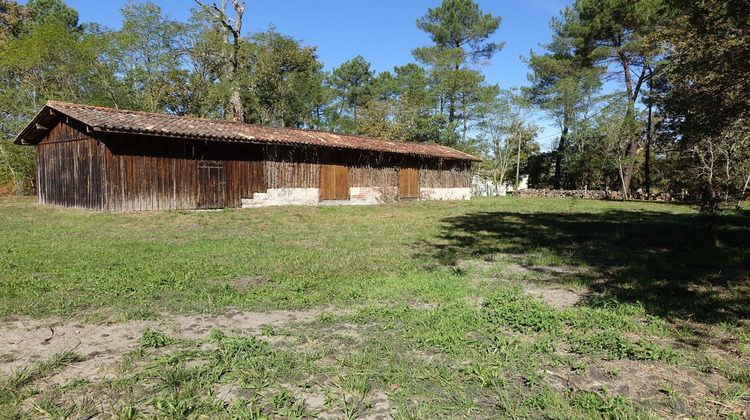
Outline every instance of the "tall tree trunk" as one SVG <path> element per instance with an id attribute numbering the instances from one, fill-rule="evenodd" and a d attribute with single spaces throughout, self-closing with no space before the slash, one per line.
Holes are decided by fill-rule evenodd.
<path id="1" fill-rule="evenodd" d="M 462 143 L 466 143 L 466 137 L 468 129 L 468 125 L 466 116 L 467 114 L 466 100 L 464 99 L 462 102 L 463 124 L 462 139 Z"/>
<path id="2" fill-rule="evenodd" d="M 651 176 L 650 171 L 650 152 L 652 137 L 652 105 L 653 104 L 649 103 L 648 110 L 647 124 L 646 141 L 645 151 L 644 174 L 644 180 L 646 196 L 647 199 L 650 199 Z"/>
<path id="3" fill-rule="evenodd" d="M 226 14 L 226 7 L 229 0 L 222 0 L 221 8 L 214 3 L 210 7 L 197 0 L 195 2 L 214 17 L 215 21 L 223 27 L 228 34 L 224 39 L 225 44 L 231 46 L 230 58 L 225 62 L 223 74 L 224 79 L 230 83 L 231 89 L 230 103 L 233 121 L 238 122 L 245 122 L 244 109 L 241 99 L 240 90 L 237 80 L 239 65 L 239 53 L 242 41 L 241 36 L 242 18 L 244 13 L 245 3 L 238 0 L 231 0 L 236 13 L 236 19 L 231 19 Z"/>
<path id="4" fill-rule="evenodd" d="M 455 93 L 451 92 L 450 96 L 449 97 L 449 118 L 448 120 L 449 124 L 454 122 L 456 117 L 455 97 Z"/>
<path id="5" fill-rule="evenodd" d="M 635 125 L 635 113 L 634 108 L 638 93 L 645 74 L 645 67 L 634 88 L 631 72 L 630 64 L 624 51 L 618 47 L 618 54 L 623 70 L 628 98 L 628 111 L 625 117 L 625 126 L 632 129 L 631 124 Z M 629 160 L 624 170 L 622 178 L 622 191 L 625 197 L 629 199 L 630 193 L 630 185 L 634 169 L 634 163 L 637 152 L 637 136 L 633 133 L 629 131 L 628 136 L 630 137 L 627 151 Z"/>
<path id="6" fill-rule="evenodd" d="M 517 154 L 516 171 L 516 175 L 515 186 L 514 191 L 520 184 L 520 164 L 521 144 L 522 140 L 523 139 L 519 138 L 518 143 Z"/>
<path id="7" fill-rule="evenodd" d="M 750 186 L 750 174 L 748 174 L 743 187 L 739 196 L 739 200 L 737 204 L 737 210 L 741 209 L 744 198 L 749 186 Z"/>
<path id="8" fill-rule="evenodd" d="M 631 138 L 629 149 L 628 156 L 630 160 L 625 167 L 623 171 L 622 180 L 622 191 L 625 198 L 630 198 L 630 185 L 634 168 L 634 163 L 635 153 L 630 152 L 635 150 L 634 142 Z"/>
<path id="9" fill-rule="evenodd" d="M 568 134 L 569 130 L 569 120 L 570 118 L 567 113 L 564 117 L 563 128 L 557 150 L 555 156 L 555 166 L 554 183 L 553 187 L 558 190 L 561 189 L 562 163 L 567 145 Z"/>
<path id="10" fill-rule="evenodd" d="M 234 85 L 231 93 L 230 102 L 232 113 L 232 119 L 234 122 L 238 122 L 245 123 L 244 108 L 241 99 L 239 89 Z"/>
<path id="11" fill-rule="evenodd" d="M 637 154 L 637 136 L 632 131 L 632 127 L 629 123 L 635 123 L 635 111 L 632 103 L 630 103 L 625 117 L 626 119 L 626 125 L 627 135 L 630 136 L 627 151 L 627 155 L 628 161 L 623 171 L 622 180 L 622 191 L 625 198 L 630 198 L 630 185 L 634 169 L 634 165 Z"/>
<path id="12" fill-rule="evenodd" d="M 644 179 L 646 198 L 650 199 L 651 176 L 650 165 L 650 153 L 652 138 L 652 101 L 650 98 L 648 105 L 647 129 L 646 136 L 645 158 L 644 167 Z M 649 97 L 652 97 L 652 71 L 649 67 L 648 74 L 648 79 Z"/>

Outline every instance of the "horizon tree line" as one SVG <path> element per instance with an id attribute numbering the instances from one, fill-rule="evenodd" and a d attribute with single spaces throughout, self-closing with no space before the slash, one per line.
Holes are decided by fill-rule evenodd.
<path id="1" fill-rule="evenodd" d="M 473 0 L 445 0 L 414 21 L 432 43 L 411 50 L 415 61 L 377 73 L 361 54 L 326 72 L 313 46 L 305 45 L 270 26 L 264 32 L 242 35 L 245 1 L 222 0 L 220 4 L 197 1 L 187 22 L 172 20 L 155 3 L 128 1 L 121 10 L 123 27 L 113 30 L 94 23 L 79 23 L 77 12 L 60 0 L 29 0 L 24 6 L 10 0 L 0 0 L 0 159 L 0 181 L 10 182 L 21 192 L 34 175 L 33 151 L 11 145 L 13 136 L 48 99 L 135 110 L 228 120 L 274 126 L 319 129 L 406 141 L 435 142 L 484 157 L 476 172 L 501 180 L 512 179 L 520 172 L 530 174 L 533 187 L 562 189 L 617 189 L 628 195 L 634 190 L 687 191 L 710 212 L 746 193 L 750 179 L 748 127 L 749 12 L 741 0 L 709 0 L 698 3 L 681 0 L 616 0 L 608 2 L 576 0 L 550 21 L 553 37 L 540 54 L 533 51 L 524 59 L 529 68 L 529 84 L 506 92 L 487 82 L 479 64 L 492 59 L 504 44 L 492 40 L 502 18 L 483 12 Z M 542 153 L 538 144 L 539 114 L 556 125 L 560 133 L 551 150 Z"/>

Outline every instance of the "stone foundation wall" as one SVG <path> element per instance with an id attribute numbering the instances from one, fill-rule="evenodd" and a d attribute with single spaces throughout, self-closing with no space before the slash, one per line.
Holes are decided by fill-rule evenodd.
<path id="1" fill-rule="evenodd" d="M 250 207 L 270 206 L 279 205 L 317 205 L 319 200 L 319 188 L 269 188 L 266 193 L 255 193 L 253 199 L 245 198 L 241 200 L 243 208 Z"/>
<path id="2" fill-rule="evenodd" d="M 428 200 L 467 200 L 471 198 L 471 188 L 420 188 L 420 198 Z"/>
<path id="3" fill-rule="evenodd" d="M 270 188 L 264 193 L 255 193 L 253 199 L 245 198 L 241 200 L 243 208 L 284 205 L 316 205 L 320 204 L 318 188 Z M 374 205 L 386 202 L 396 201 L 398 194 L 398 187 L 351 187 L 349 200 L 336 200 L 336 204 L 365 205 Z M 420 188 L 420 200 L 468 200 L 471 196 L 471 188 Z"/>
<path id="4" fill-rule="evenodd" d="M 395 201 L 398 191 L 398 187 L 350 187 L 350 204 L 357 205 L 371 205 Z"/>

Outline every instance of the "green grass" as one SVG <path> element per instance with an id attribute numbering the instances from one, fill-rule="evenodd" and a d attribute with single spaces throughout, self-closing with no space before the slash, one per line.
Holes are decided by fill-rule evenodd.
<path id="1" fill-rule="evenodd" d="M 24 400 L 38 392 L 32 387 L 30 390 L 28 386 L 37 381 L 53 374 L 62 369 L 65 365 L 74 363 L 83 359 L 71 349 L 66 349 L 53 355 L 50 359 L 38 361 L 32 364 L 26 365 L 12 373 L 8 378 L 0 379 L 0 414 L 4 417 L 15 417 L 20 415 L 19 405 Z"/>
<path id="2" fill-rule="evenodd" d="M 113 377 L 90 383 L 45 384 L 62 368 L 86 359 L 79 356 L 37 362 L 0 381 L 0 418 L 50 417 L 151 418 L 311 418 L 323 413 L 340 418 L 356 418 L 380 409 L 395 418 L 572 418 L 739 417 L 750 400 L 750 214 L 747 209 L 723 215 L 720 248 L 707 248 L 700 216 L 689 205 L 505 197 L 456 202 L 411 202 L 368 207 L 290 207 L 194 212 L 99 213 L 37 205 L 29 198 L 0 198 L 0 317 L 75 318 L 90 322 L 168 319 L 177 314 L 214 314 L 234 310 L 246 311 L 318 309 L 315 320 L 262 328 L 257 334 L 216 330 L 202 339 L 175 339 L 167 329 L 144 329 L 138 348 L 123 356 Z M 524 291 L 530 287 L 572 291 L 583 297 L 576 306 L 559 308 Z M 106 404 L 92 404 L 93 395 L 106 395 Z M 694 397 L 686 382 L 706 392 Z M 653 395 L 638 394 L 638 388 L 653 389 Z M 629 383 L 629 375 L 643 378 L 641 383 Z"/>

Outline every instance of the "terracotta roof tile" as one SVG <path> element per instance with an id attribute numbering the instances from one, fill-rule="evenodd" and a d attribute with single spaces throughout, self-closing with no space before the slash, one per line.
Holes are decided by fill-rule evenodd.
<path id="1" fill-rule="evenodd" d="M 254 125 L 218 120 L 213 120 L 113 109 L 53 101 L 49 101 L 45 106 L 91 127 L 94 131 L 168 136 L 172 137 L 224 141 L 287 144 L 300 144 L 349 149 L 354 149 L 452 159 L 477 161 L 481 159 L 450 148 L 435 144 L 403 142 L 361 137 L 330 132 Z M 21 132 L 19 139 L 25 134 Z"/>

